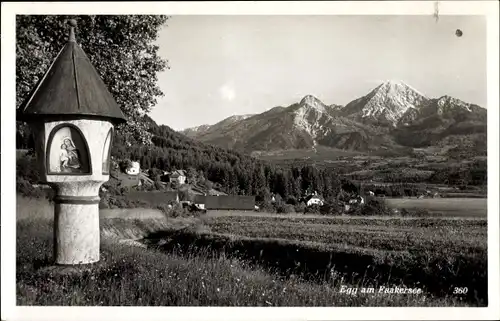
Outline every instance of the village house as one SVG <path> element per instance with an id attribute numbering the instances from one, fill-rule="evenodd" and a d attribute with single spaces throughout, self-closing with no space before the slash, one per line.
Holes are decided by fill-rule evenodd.
<path id="1" fill-rule="evenodd" d="M 364 203 L 364 198 L 362 196 L 358 195 L 357 196 L 352 198 L 349 200 L 349 204 L 354 205 L 363 205 Z"/>
<path id="2" fill-rule="evenodd" d="M 324 205 L 324 200 L 316 193 L 318 192 L 314 192 L 313 194 L 307 196 L 304 200 L 307 206 L 311 206 L 315 205 L 322 206 Z"/>
<path id="3" fill-rule="evenodd" d="M 148 177 L 145 173 L 141 172 L 139 162 L 131 162 L 131 165 L 125 169 L 125 173 L 118 171 L 113 171 L 110 175 L 111 177 L 120 181 L 120 187 L 138 187 L 144 185 L 146 186 L 154 184 L 154 181 Z"/>
<path id="4" fill-rule="evenodd" d="M 184 170 L 176 170 L 169 174 L 169 182 L 172 183 L 176 184 L 178 186 L 182 185 L 186 183 L 186 175 Z"/>
<path id="5" fill-rule="evenodd" d="M 355 196 L 350 198 L 349 200 L 344 203 L 344 213 L 348 213 L 365 204 L 365 200 L 363 196 L 359 195 L 355 195 Z"/>
<path id="6" fill-rule="evenodd" d="M 140 172 L 140 164 L 138 162 L 133 161 L 129 164 L 131 165 L 124 171 L 129 175 L 138 175 Z"/>

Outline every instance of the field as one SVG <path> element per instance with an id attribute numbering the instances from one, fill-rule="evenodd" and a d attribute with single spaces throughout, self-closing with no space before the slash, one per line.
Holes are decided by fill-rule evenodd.
<path id="1" fill-rule="evenodd" d="M 396 208 L 404 208 L 409 210 L 420 209 L 427 210 L 432 213 L 438 213 L 447 216 L 476 217 L 482 217 L 486 218 L 487 214 L 487 198 L 431 198 L 427 199 L 407 198 L 387 198 L 386 202 L 389 207 Z"/>
<path id="2" fill-rule="evenodd" d="M 88 268 L 52 268 L 50 263 L 52 251 L 52 237 L 51 206 L 42 200 L 18 199 L 17 250 L 17 305 L 128 305 L 151 306 L 166 305 L 259 306 L 486 306 L 487 284 L 486 221 L 482 219 L 309 217 L 297 214 L 252 216 L 214 213 L 201 217 L 165 218 L 159 211 L 135 209 L 135 214 L 129 210 L 109 210 L 101 212 L 102 260 Z M 422 289 L 420 294 L 399 294 L 378 292 L 381 286 L 391 289 L 400 288 Z M 468 288 L 467 294 L 453 294 L 455 287 Z M 361 288 L 375 288 L 375 293 L 362 293 Z M 347 288 L 360 289 L 357 293 L 340 291 Z"/>

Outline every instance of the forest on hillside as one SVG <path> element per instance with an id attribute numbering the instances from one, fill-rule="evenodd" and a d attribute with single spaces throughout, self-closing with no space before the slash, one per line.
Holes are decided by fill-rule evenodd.
<path id="1" fill-rule="evenodd" d="M 113 146 L 112 154 L 115 159 L 130 159 L 140 162 L 142 168 L 146 169 L 155 168 L 161 170 L 185 169 L 192 173 L 198 173 L 199 179 L 204 179 L 219 185 L 223 192 L 230 194 L 255 195 L 262 199 L 270 198 L 271 194 L 278 194 L 284 199 L 299 198 L 310 192 L 316 191 L 328 199 L 335 198 L 339 192 L 341 183 L 338 174 L 333 169 L 318 169 L 314 165 L 296 166 L 287 169 L 232 150 L 224 149 L 192 140 L 177 132 L 165 125 L 157 125 L 150 117 L 145 116 L 144 121 L 148 123 L 148 130 L 152 135 L 153 146 L 135 145 L 128 146 L 118 133 Z"/>

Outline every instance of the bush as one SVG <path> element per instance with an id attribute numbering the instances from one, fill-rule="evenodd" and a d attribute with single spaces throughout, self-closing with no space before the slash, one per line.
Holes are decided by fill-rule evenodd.
<path id="1" fill-rule="evenodd" d="M 306 206 L 304 213 L 313 214 L 319 214 L 320 212 L 320 206 L 316 204 L 310 206 Z"/>
<path id="2" fill-rule="evenodd" d="M 119 162 L 119 167 L 122 172 L 123 172 L 127 171 L 125 170 L 131 167 L 132 163 L 131 161 L 127 159 L 128 160 L 123 160 Z"/>
<path id="3" fill-rule="evenodd" d="M 425 209 L 419 208 L 421 209 L 417 209 L 414 213 L 415 216 L 420 217 L 427 217 L 431 216 L 431 213 L 426 209 Z"/>
<path id="4" fill-rule="evenodd" d="M 105 195 L 107 196 L 101 196 L 100 199 L 99 205 L 99 209 L 109 209 L 110 207 L 110 205 L 109 196 Z"/>
<path id="5" fill-rule="evenodd" d="M 163 213 L 168 215 L 170 213 L 171 209 L 171 207 L 169 205 L 165 204 L 160 204 L 162 205 L 157 205 L 156 208 L 157 209 L 163 212 Z"/>
<path id="6" fill-rule="evenodd" d="M 295 211 L 295 209 L 293 205 L 289 204 L 281 204 L 276 206 L 276 212 L 279 213 L 294 213 Z"/>
<path id="7" fill-rule="evenodd" d="M 179 217 L 186 216 L 186 214 L 189 214 L 189 210 L 182 207 L 182 205 L 178 203 L 176 203 L 170 206 L 166 204 L 157 205 L 156 208 L 162 211 L 166 216 L 171 217 Z"/>
<path id="8" fill-rule="evenodd" d="M 411 215 L 411 214 L 406 208 L 402 208 L 404 209 L 401 209 L 400 214 L 401 216 L 406 217 Z"/>
<path id="9" fill-rule="evenodd" d="M 322 206 L 321 206 L 319 210 L 322 215 L 337 215 L 341 213 L 342 211 L 342 207 L 336 203 L 327 203 Z"/>
<path id="10" fill-rule="evenodd" d="M 154 186 L 157 191 L 158 190 L 163 190 L 164 188 L 159 179 L 157 179 L 156 181 L 155 179 Z"/>
<path id="11" fill-rule="evenodd" d="M 296 213 L 305 213 L 306 208 L 306 204 L 304 202 L 300 202 L 295 205 L 294 209 Z"/>
<path id="12" fill-rule="evenodd" d="M 42 189 L 33 187 L 31 183 L 27 180 L 23 178 L 18 177 L 16 181 L 16 189 L 17 193 L 21 194 L 22 196 L 34 198 L 42 198 L 47 196 L 47 195 Z"/>
<path id="13" fill-rule="evenodd" d="M 119 188 L 118 191 L 119 189 L 118 195 L 124 196 L 128 194 L 130 192 L 130 188 L 125 186 L 126 187 L 119 187 Z"/>
<path id="14" fill-rule="evenodd" d="M 31 183 L 39 183 L 40 177 L 36 159 L 36 157 L 26 155 L 16 160 L 16 175 L 18 179 L 21 178 Z"/>
<path id="15" fill-rule="evenodd" d="M 122 196 L 112 196 L 110 195 L 107 199 L 107 201 L 102 201 L 102 205 L 100 201 L 100 206 L 107 206 L 112 209 L 117 208 L 151 208 L 151 205 L 143 201 L 132 201 Z"/>
<path id="16" fill-rule="evenodd" d="M 382 199 L 372 197 L 367 199 L 366 204 L 360 207 L 359 211 L 355 211 L 353 212 L 357 212 L 361 215 L 365 216 L 369 216 L 386 215 L 391 213 L 391 212 L 388 208 L 384 200 Z"/>
<path id="17" fill-rule="evenodd" d="M 268 201 L 260 201 L 262 202 L 258 202 L 257 205 L 259 207 L 259 211 L 262 212 L 268 212 L 273 213 L 277 210 L 276 209 L 272 203 Z"/>

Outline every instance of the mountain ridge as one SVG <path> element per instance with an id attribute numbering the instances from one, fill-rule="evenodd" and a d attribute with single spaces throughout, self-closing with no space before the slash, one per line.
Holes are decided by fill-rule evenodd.
<path id="1" fill-rule="evenodd" d="M 248 152 L 313 148 L 318 145 L 352 151 L 399 150 L 439 144 L 449 135 L 462 136 L 482 134 L 486 134 L 486 109 L 447 95 L 431 98 L 401 81 L 390 80 L 382 83 L 365 95 L 355 99 L 344 106 L 334 104 L 328 105 L 312 95 L 306 95 L 298 102 L 286 107 L 278 106 L 259 114 L 228 117 L 218 123 L 199 130 L 188 129 L 180 132 L 189 137 L 226 148 L 232 148 Z"/>

